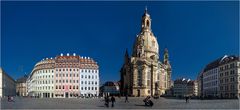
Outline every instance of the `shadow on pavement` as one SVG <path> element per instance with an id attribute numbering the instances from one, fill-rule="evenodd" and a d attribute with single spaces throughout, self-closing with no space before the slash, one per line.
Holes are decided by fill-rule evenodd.
<path id="1" fill-rule="evenodd" d="M 134 106 L 144 106 L 145 108 L 145 105 L 134 104 L 136 105 Z"/>

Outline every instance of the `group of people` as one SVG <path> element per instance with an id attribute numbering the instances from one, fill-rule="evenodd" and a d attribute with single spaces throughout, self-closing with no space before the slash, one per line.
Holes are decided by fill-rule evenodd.
<path id="1" fill-rule="evenodd" d="M 109 103 L 111 100 L 112 104 L 112 107 L 114 107 L 114 105 L 115 101 L 116 101 L 114 96 L 110 96 L 112 97 L 110 99 L 109 96 L 106 96 L 105 99 L 105 106 L 108 107 L 109 107 Z"/>
<path id="2" fill-rule="evenodd" d="M 111 107 L 114 107 L 114 105 L 116 101 L 115 97 L 113 96 L 109 97 L 108 95 L 104 97 L 106 98 L 104 99 L 105 101 L 105 106 L 108 107 L 109 107 L 109 103 L 111 102 Z M 130 101 L 128 101 L 128 96 L 126 94 L 125 99 L 125 103 Z M 119 98 L 121 98 L 120 95 Z"/>
<path id="3" fill-rule="evenodd" d="M 8 96 L 8 102 L 14 102 L 13 96 Z"/>

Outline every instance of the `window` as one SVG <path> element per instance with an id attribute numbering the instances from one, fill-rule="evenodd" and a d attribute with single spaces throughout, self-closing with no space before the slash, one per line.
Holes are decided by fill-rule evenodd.
<path id="1" fill-rule="evenodd" d="M 62 88 L 64 89 L 64 85 Z"/>
<path id="2" fill-rule="evenodd" d="M 56 77 L 58 77 L 58 74 L 56 74 Z"/>
<path id="3" fill-rule="evenodd" d="M 58 86 L 56 86 L 56 89 L 58 89 Z"/>
<path id="4" fill-rule="evenodd" d="M 95 87 L 95 90 L 97 90 L 97 87 Z"/>
<path id="5" fill-rule="evenodd" d="M 56 80 L 56 83 L 58 83 L 58 80 Z"/>
<path id="6" fill-rule="evenodd" d="M 71 86 L 68 88 L 71 89 Z"/>
<path id="7" fill-rule="evenodd" d="M 85 84 L 87 84 L 87 81 L 85 81 Z"/>
<path id="8" fill-rule="evenodd" d="M 76 86 L 76 89 L 78 89 L 78 86 Z"/>
<path id="9" fill-rule="evenodd" d="M 75 86 L 73 86 L 73 89 L 75 89 Z"/>
<path id="10" fill-rule="evenodd" d="M 68 77 L 68 74 L 66 74 L 66 77 Z"/>
<path id="11" fill-rule="evenodd" d="M 83 78 L 83 75 L 81 75 L 81 78 Z"/>
<path id="12" fill-rule="evenodd" d="M 89 80 L 91 78 L 90 74 L 89 76 Z"/>
<path id="13" fill-rule="evenodd" d="M 61 89 L 61 86 L 59 86 L 59 89 Z"/>
<path id="14" fill-rule="evenodd" d="M 81 87 L 81 90 L 83 90 L 83 87 Z"/>
<path id="15" fill-rule="evenodd" d="M 83 81 L 81 81 L 81 84 L 83 84 Z"/>

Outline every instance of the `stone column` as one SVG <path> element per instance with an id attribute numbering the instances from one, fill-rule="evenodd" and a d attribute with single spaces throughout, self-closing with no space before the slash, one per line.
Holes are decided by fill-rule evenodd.
<path id="1" fill-rule="evenodd" d="M 143 68 L 142 71 L 142 87 L 146 87 L 147 85 L 147 67 L 148 66 L 144 65 L 141 67 Z"/>

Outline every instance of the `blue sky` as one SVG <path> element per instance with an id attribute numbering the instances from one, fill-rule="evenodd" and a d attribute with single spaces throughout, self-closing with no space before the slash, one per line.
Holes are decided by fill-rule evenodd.
<path id="1" fill-rule="evenodd" d="M 1 2 L 1 67 L 15 79 L 22 76 L 25 72 L 30 73 L 36 63 L 42 59 L 48 57 L 54 57 L 61 54 L 75 53 L 81 56 L 88 56 L 95 59 L 100 66 L 101 82 L 111 80 L 115 81 L 119 80 L 119 71 L 123 63 L 124 54 L 126 49 L 131 53 L 134 40 L 140 29 L 141 17 L 144 12 L 146 4 L 152 20 L 152 28 L 153 32 L 157 38 L 160 48 L 160 57 L 162 61 L 164 48 L 167 47 L 169 51 L 171 64 L 173 69 L 172 78 L 187 77 L 192 79 L 196 78 L 197 73 L 201 71 L 206 64 L 226 54 L 238 54 L 239 46 L 239 9 L 238 2 Z"/>

